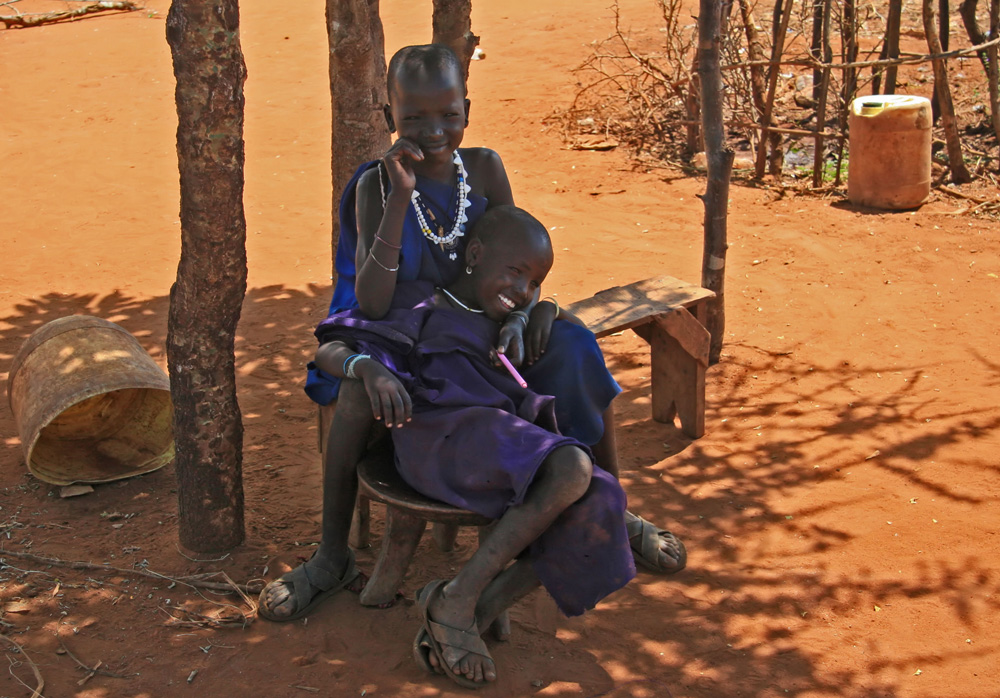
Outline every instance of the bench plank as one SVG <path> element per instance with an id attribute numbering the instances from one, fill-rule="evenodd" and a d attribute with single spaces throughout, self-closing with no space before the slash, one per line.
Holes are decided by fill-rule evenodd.
<path id="1" fill-rule="evenodd" d="M 569 304 L 566 309 L 581 319 L 598 338 L 650 322 L 655 317 L 679 307 L 689 308 L 708 298 L 714 297 L 714 292 L 669 276 L 659 276 L 628 285 L 615 287 L 598 292 L 594 296 Z"/>

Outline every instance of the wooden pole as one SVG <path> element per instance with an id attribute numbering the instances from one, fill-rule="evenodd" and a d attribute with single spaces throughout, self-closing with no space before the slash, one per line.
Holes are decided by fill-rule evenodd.
<path id="1" fill-rule="evenodd" d="M 246 287 L 245 215 L 242 202 L 244 157 L 243 131 L 245 66 L 239 39 L 238 0 L 174 0 L 166 18 L 166 36 L 172 52 L 178 122 L 177 147 L 180 183 L 181 252 L 176 281 L 171 289 L 167 341 L 167 353 L 174 410 L 180 541 L 190 551 L 214 552 L 238 546 L 244 539 L 242 472 L 243 427 L 236 397 L 234 339 Z"/>
<path id="2" fill-rule="evenodd" d="M 814 152 L 813 187 L 818 188 L 822 185 L 824 164 L 825 166 L 823 131 L 825 127 L 830 78 L 830 69 L 826 67 L 819 73 L 821 74 L 816 112 L 816 134 Z M 830 28 L 832 9 L 832 0 L 822 0 L 822 49 L 825 63 L 829 64 L 832 60 L 832 50 L 830 42 Z"/>
<path id="3" fill-rule="evenodd" d="M 466 80 L 468 79 L 471 58 L 480 41 L 480 37 L 471 32 L 471 0 L 433 0 L 432 27 L 433 42 L 448 45 L 458 56 L 464 67 Z"/>
<path id="4" fill-rule="evenodd" d="M 995 44 L 977 52 L 987 77 L 990 102 L 991 122 L 997 142 L 1000 142 L 1000 88 L 998 88 L 998 75 L 1000 68 L 997 63 L 998 57 L 998 50 Z M 963 22 L 971 41 L 975 46 L 987 43 L 988 38 L 979 25 L 976 16 L 978 0 L 965 0 L 960 7 L 960 12 Z M 990 36 L 995 38 L 1000 30 L 1000 0 L 991 0 L 989 13 L 990 29 Z M 998 159 L 998 169 L 1000 169 L 1000 159 Z"/>
<path id="5" fill-rule="evenodd" d="M 944 130 L 951 173 L 951 180 L 956 183 L 964 183 L 972 180 L 964 162 L 951 93 L 948 81 L 948 72 L 945 60 L 939 58 L 932 61 L 935 81 L 935 92 L 938 96 L 941 108 L 941 125 Z M 941 54 L 942 50 L 935 26 L 933 0 L 922 0 L 922 17 L 929 50 L 933 54 Z"/>
<path id="6" fill-rule="evenodd" d="M 727 244 L 727 214 L 729 185 L 734 154 L 725 144 L 725 131 L 723 121 L 723 84 L 720 65 L 722 4 L 726 0 L 700 0 L 698 53 L 702 101 L 702 129 L 704 136 L 708 166 L 708 179 L 705 194 L 702 198 L 705 207 L 704 228 L 704 247 L 702 269 L 702 285 L 717 293 L 707 304 L 705 324 L 711 335 L 709 359 L 712 364 L 719 362 L 724 337 L 725 323 L 724 285 Z"/>
<path id="7" fill-rule="evenodd" d="M 380 157 L 390 146 L 390 136 L 382 109 L 386 101 L 386 69 L 383 29 L 379 14 L 379 0 L 327 0 L 326 11 L 329 51 L 329 74 L 332 110 L 332 251 L 333 275 L 336 275 L 335 262 L 339 237 L 339 201 L 346 185 L 356 168 L 364 162 Z"/>
<path id="8" fill-rule="evenodd" d="M 771 125 L 775 95 L 780 67 L 778 63 L 782 55 L 785 38 L 794 0 L 775 0 L 771 59 L 772 63 L 769 67 L 767 93 L 764 110 L 761 120 L 761 137 L 755 161 L 755 176 L 758 180 L 764 176 L 768 139 L 768 130 Z"/>

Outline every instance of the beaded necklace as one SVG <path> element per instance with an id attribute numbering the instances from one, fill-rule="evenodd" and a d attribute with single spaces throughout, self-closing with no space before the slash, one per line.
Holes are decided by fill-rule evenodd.
<path id="1" fill-rule="evenodd" d="M 436 217 L 423 200 L 419 192 L 415 188 L 411 195 L 411 203 L 414 209 L 421 230 L 426 239 L 440 246 L 442 250 L 451 250 L 449 257 L 452 261 L 457 259 L 457 239 L 465 235 L 465 224 L 468 220 L 466 211 L 473 203 L 466 198 L 471 188 L 466 182 L 468 174 L 459 152 L 456 150 L 453 156 L 453 162 L 456 168 L 457 182 L 457 196 L 455 220 L 451 230 L 446 235 L 443 226 L 437 225 L 436 235 L 428 222 L 428 218 L 436 224 Z M 380 161 L 379 166 L 379 178 L 383 207 L 386 203 L 386 191 L 382 176 L 382 166 Z"/>
<path id="2" fill-rule="evenodd" d="M 428 222 L 428 218 L 436 224 L 436 218 L 433 213 L 422 199 L 420 193 L 414 189 L 411 195 L 411 201 L 423 235 L 431 242 L 440 246 L 442 250 L 452 249 L 448 257 L 454 261 L 457 257 L 457 239 L 465 235 L 465 224 L 468 220 L 465 210 L 472 205 L 467 196 L 471 189 L 466 182 L 468 174 L 459 153 L 456 149 L 453 159 L 456 168 L 457 182 L 457 194 L 456 211 L 453 225 L 450 231 L 446 233 L 443 226 L 436 225 L 436 234 Z"/>

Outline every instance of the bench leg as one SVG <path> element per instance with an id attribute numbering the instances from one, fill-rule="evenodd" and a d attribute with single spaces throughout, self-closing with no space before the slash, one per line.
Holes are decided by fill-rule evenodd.
<path id="1" fill-rule="evenodd" d="M 655 421 L 672 424 L 675 416 L 679 417 L 682 432 L 691 439 L 701 438 L 705 431 L 705 366 L 688 353 L 658 322 L 650 323 L 652 402 L 652 414 Z"/>
<path id="2" fill-rule="evenodd" d="M 359 493 L 356 503 L 353 515 L 348 541 L 349 545 L 355 549 L 362 549 L 370 547 L 370 499 Z"/>
<path id="3" fill-rule="evenodd" d="M 454 550 L 456 543 L 459 527 L 457 524 L 435 523 L 432 527 L 432 536 L 439 549 L 443 552 L 450 552 Z"/>
<path id="4" fill-rule="evenodd" d="M 386 510 L 386 524 L 379 555 L 371 576 L 360 596 L 361 605 L 376 606 L 387 604 L 395 598 L 426 525 L 426 520 L 387 505 Z"/>

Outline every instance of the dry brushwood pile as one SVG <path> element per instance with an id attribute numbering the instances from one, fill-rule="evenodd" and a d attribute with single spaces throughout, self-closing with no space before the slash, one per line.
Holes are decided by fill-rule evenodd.
<path id="1" fill-rule="evenodd" d="M 1000 129 L 997 83 L 997 0 L 967 0 L 961 4 L 884 1 L 864 4 L 849 0 L 812 2 L 738 0 L 726 8 L 722 59 L 728 144 L 736 151 L 735 172 L 760 179 L 767 175 L 808 181 L 815 190 L 843 184 L 849 159 L 847 123 L 848 108 L 855 98 L 872 94 L 909 94 L 934 98 L 934 184 L 976 182 L 988 194 L 972 198 L 987 209 L 992 203 L 998 168 Z M 682 0 L 653 0 L 661 20 L 659 27 L 633 23 L 615 3 L 611 36 L 594 44 L 590 56 L 577 68 L 578 91 L 571 105 L 557 115 L 571 149 L 607 149 L 623 145 L 645 161 L 703 168 L 696 54 L 697 21 Z M 960 144 L 961 162 L 953 167 L 952 153 L 941 104 L 953 104 L 956 141 Z M 947 87 L 945 99 L 935 98 L 935 85 Z M 935 66 L 948 77 L 943 83 L 935 77 Z"/>

